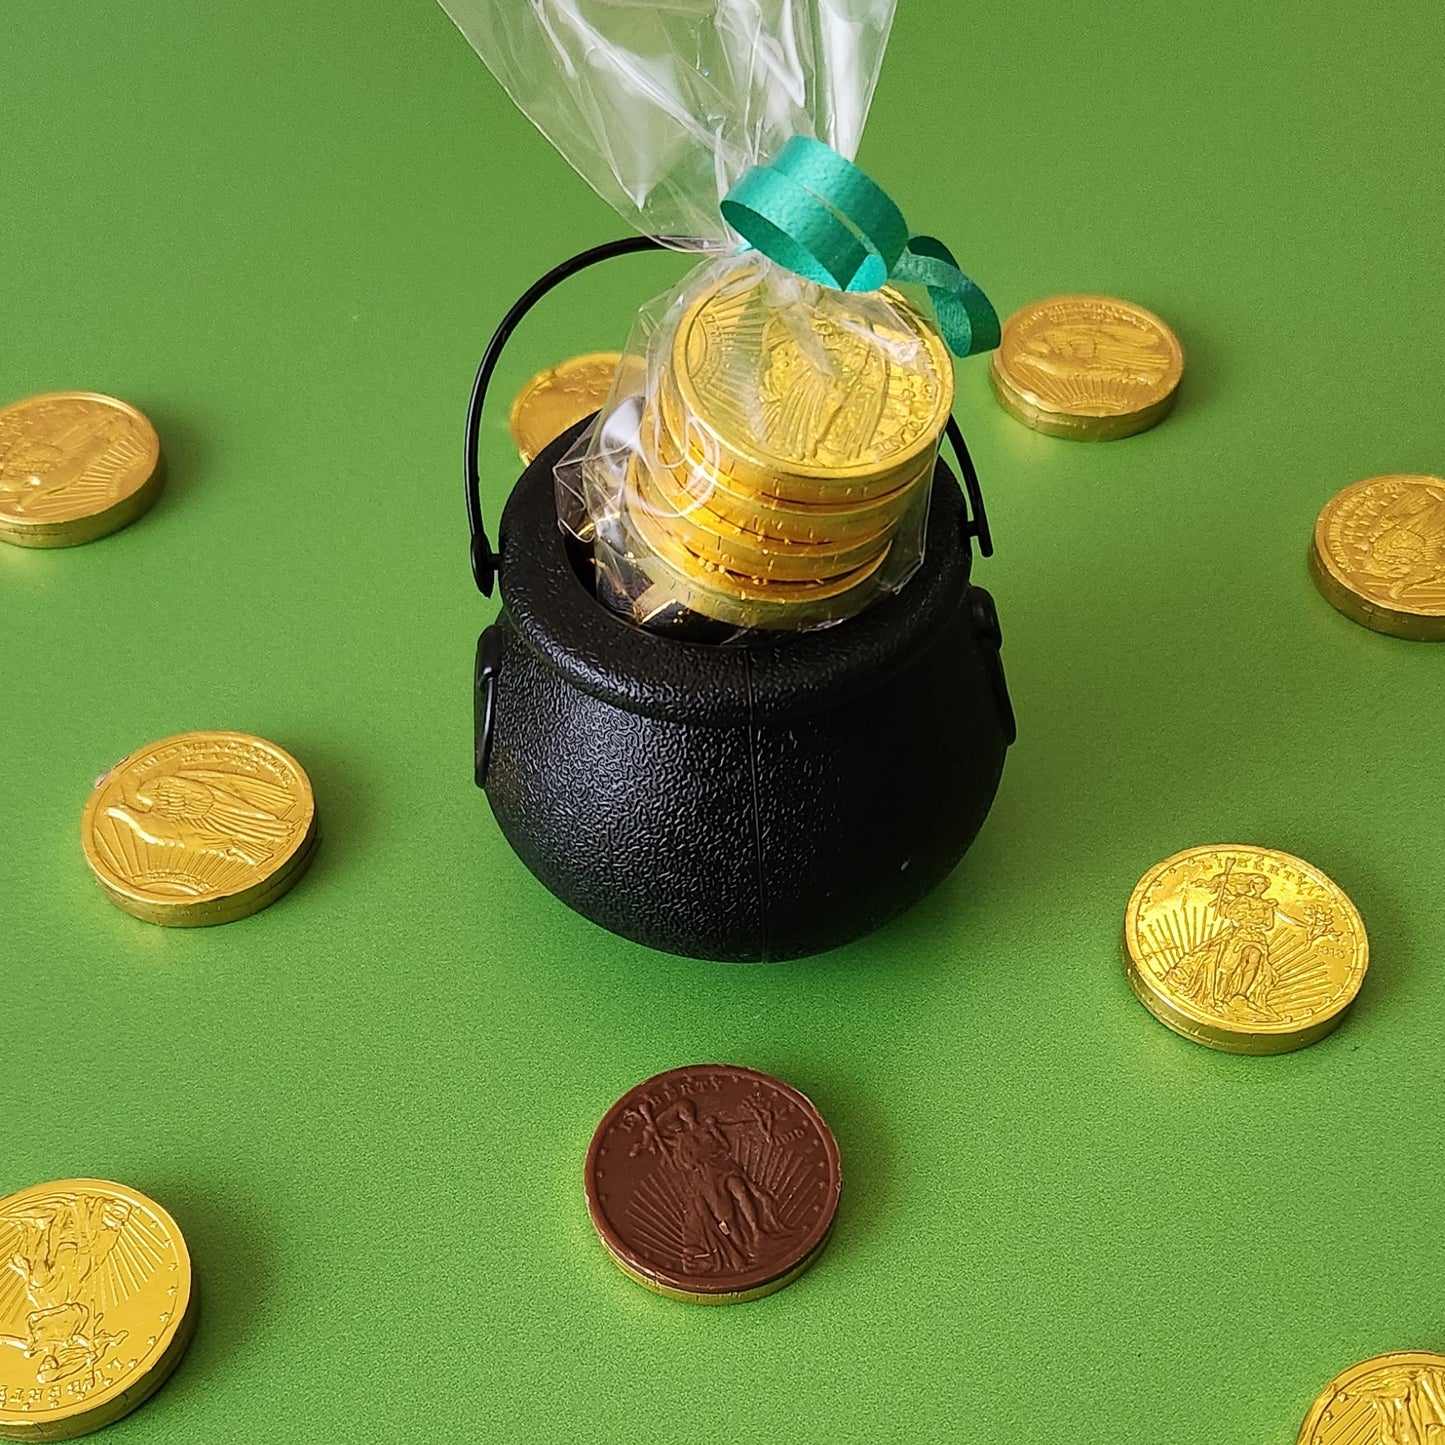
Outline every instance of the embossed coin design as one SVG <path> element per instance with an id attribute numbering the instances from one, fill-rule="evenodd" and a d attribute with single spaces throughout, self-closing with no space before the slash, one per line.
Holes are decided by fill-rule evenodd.
<path id="1" fill-rule="evenodd" d="M 1327 501 L 1316 522 L 1310 554 L 1311 575 L 1322 594 L 1343 614 L 1374 631 L 1416 640 L 1445 640 L 1445 478 L 1403 474 L 1373 477 L 1347 487 Z"/>
<path id="2" fill-rule="evenodd" d="M 126 757 L 98 781 L 87 802 L 82 819 L 82 840 L 86 859 L 105 892 L 119 907 L 149 922 L 174 926 L 193 926 L 232 921 L 264 908 L 298 881 L 314 855 L 318 839 L 317 813 L 309 779 L 294 758 L 273 743 L 238 732 L 209 731 L 183 734 L 156 742 Z"/>
<path id="3" fill-rule="evenodd" d="M 131 522 L 151 505 L 161 489 L 163 475 L 158 438 L 149 420 L 133 407 L 111 397 L 85 392 L 62 392 L 34 396 L 0 408 L 0 539 L 29 547 L 63 547 L 94 540 Z"/>
<path id="4" fill-rule="evenodd" d="M 1172 331 L 1158 316 L 1132 303 L 1103 296 L 1069 295 L 1040 300 L 1017 311 L 1003 325 L 1000 345 L 992 357 L 990 376 L 996 396 L 1005 409 L 1028 426 L 1050 435 L 1083 440 L 1111 440 L 1143 431 L 1161 421 L 1174 404 L 1184 365 L 1183 351 Z"/>
<path id="5" fill-rule="evenodd" d="M 1358 992 L 1369 959 L 1364 923 L 1346 893 L 1312 865 L 1278 850 L 1241 845 L 1213 845 L 1185 850 L 1152 867 L 1137 884 L 1126 909 L 1124 934 L 1126 973 L 1140 1001 L 1166 1026 L 1197 1042 L 1225 1051 L 1254 1054 L 1282 1053 L 1314 1042 L 1336 1027 Z"/>
<path id="6" fill-rule="evenodd" d="M 179 1228 L 162 1207 L 137 1192 L 106 1180 L 72 1179 L 33 1187 L 0 1199 L 0 1399 L 0 1438 L 19 1440 L 71 1439 L 114 1422 L 146 1400 L 174 1370 L 191 1338 L 198 1308 L 189 1255 Z"/>
<path id="7" fill-rule="evenodd" d="M 875 482 L 888 491 L 892 474 L 916 465 L 937 442 L 953 402 L 954 367 L 944 342 L 901 295 L 887 290 L 888 307 L 862 326 L 856 316 L 856 299 L 819 287 L 814 296 L 798 297 L 791 281 L 780 295 L 772 293 L 767 271 L 747 265 L 728 272 L 698 295 L 678 323 L 670 370 L 677 397 L 661 396 L 687 425 L 672 424 L 673 435 L 706 464 L 798 502 L 846 496 L 850 485 Z"/>
<path id="8" fill-rule="evenodd" d="M 628 1276 L 660 1294 L 693 1303 L 722 1304 L 753 1299 L 785 1286 L 813 1263 L 826 1243 L 837 1209 L 841 1178 L 837 1147 L 830 1130 L 810 1100 L 786 1084 L 748 1068 L 698 1064 L 661 1073 L 630 1090 L 605 1114 L 592 1139 L 585 1165 L 586 1196 L 592 1220 L 607 1250 Z"/>
<path id="9" fill-rule="evenodd" d="M 577 422 L 599 410 L 607 399 L 621 356 L 613 351 L 580 355 L 536 374 L 517 393 L 510 411 L 510 428 L 523 463 L 527 464 L 553 440 Z"/>
<path id="10" fill-rule="evenodd" d="M 1313 1404 L 1300 1429 L 1297 1445 L 1434 1445 L 1445 1436 L 1445 1355 L 1428 1352 L 1391 1352 L 1355 1364 L 1331 1380 Z"/>

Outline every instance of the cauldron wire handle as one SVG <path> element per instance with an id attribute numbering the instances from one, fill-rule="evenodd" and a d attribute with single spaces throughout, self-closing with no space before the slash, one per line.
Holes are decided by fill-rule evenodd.
<path id="1" fill-rule="evenodd" d="M 616 256 L 666 247 L 666 240 L 640 235 L 616 240 L 584 250 L 551 270 L 526 290 L 505 315 L 488 344 L 477 371 L 468 406 L 464 469 L 472 574 L 481 593 L 491 596 L 500 555 L 492 549 L 485 530 L 480 500 L 479 445 L 481 415 L 493 372 L 510 336 L 536 302 L 563 281 L 583 269 Z"/>
<path id="2" fill-rule="evenodd" d="M 993 545 L 980 484 L 975 467 L 956 419 L 950 413 L 946 425 L 946 432 L 960 467 L 968 501 L 968 507 L 963 529 L 965 537 L 976 537 L 982 557 L 992 557 Z"/>

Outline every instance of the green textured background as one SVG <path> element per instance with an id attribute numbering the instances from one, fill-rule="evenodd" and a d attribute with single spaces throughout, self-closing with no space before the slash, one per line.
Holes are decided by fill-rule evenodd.
<path id="1" fill-rule="evenodd" d="M 1004 311 L 1057 290 L 1104 289 L 1153 306 L 1178 328 L 1190 361 L 1178 412 L 1154 433 L 1097 448 L 1034 436 L 995 408 L 980 361 L 962 366 L 957 410 L 980 463 L 999 549 L 978 575 L 997 594 L 1021 733 L 989 824 L 955 877 L 903 920 L 856 946 L 801 965 L 733 969 L 651 955 L 570 915 L 512 857 L 469 778 L 472 644 L 493 610 L 470 587 L 457 470 L 466 392 L 479 349 L 504 306 L 547 265 L 621 227 L 520 116 L 429 0 L 201 5 L 179 0 L 6 5 L 0 116 L 0 398 L 71 386 L 116 392 L 152 414 L 172 462 L 167 494 L 137 526 L 74 552 L 1 551 L 0 1191 L 79 1172 L 123 1178 L 166 1202 L 186 1227 L 207 1293 L 199 1337 L 172 1385 L 110 1438 L 146 1442 L 486 1440 L 1287 1443 L 1330 1373 L 1378 1349 L 1445 1347 L 1445 828 L 1441 760 L 1445 649 L 1376 637 L 1339 617 L 1311 590 L 1303 560 L 1315 511 L 1338 486 L 1382 470 L 1445 471 L 1440 362 L 1445 33 L 1432 3 L 903 3 L 862 157 L 918 226 L 946 238 Z M 616 1094 L 652 1071 L 701 1058 L 758 1065 L 809 1091 L 835 1125 L 846 1163 L 845 1201 L 830 1252 L 799 1285 L 755 1305 L 702 1311 L 648 1296 L 612 1267 L 589 1231 L 579 1173 L 591 1127 Z M 1134 1002 L 1117 962 L 1121 909 L 1139 873 L 1175 848 L 1218 839 L 1269 842 L 1313 859 L 1352 893 L 1372 934 L 1373 966 L 1347 1024 L 1313 1050 L 1268 1061 L 1219 1056 L 1168 1034 Z M 76 826 L 90 779 L 152 737 L 207 725 L 255 730 L 296 752 L 315 780 L 326 836 L 310 876 L 268 913 L 217 930 L 165 931 L 106 904 L 82 864 Z M 555 297 L 514 343 L 485 434 L 486 500 L 494 516 L 515 473 L 504 403 L 527 373 L 578 350 L 619 344 L 633 308 L 681 273 L 677 257 L 629 259 Z"/>

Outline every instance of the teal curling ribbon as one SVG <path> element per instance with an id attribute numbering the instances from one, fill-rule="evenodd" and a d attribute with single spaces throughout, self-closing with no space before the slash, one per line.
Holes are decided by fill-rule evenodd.
<path id="1" fill-rule="evenodd" d="M 914 282 L 928 287 L 942 335 L 952 351 L 960 357 L 996 348 L 1001 337 L 997 313 L 980 288 L 961 271 L 944 242 L 930 236 L 911 234 L 899 208 L 866 173 L 824 143 L 794 135 L 769 164 L 750 167 L 721 202 L 722 216 L 755 250 L 811 281 L 847 292 L 875 291 L 889 281 Z"/>

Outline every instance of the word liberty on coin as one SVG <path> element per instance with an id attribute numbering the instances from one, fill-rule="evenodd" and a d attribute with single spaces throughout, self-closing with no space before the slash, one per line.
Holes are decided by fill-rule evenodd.
<path id="1" fill-rule="evenodd" d="M 146 1400 L 174 1370 L 189 1343 L 196 1321 L 197 1301 L 188 1251 L 177 1225 L 160 1206 L 133 1190 L 103 1180 L 73 1179 L 31 1187 L 0 1201 L 0 1439 L 56 1440 L 76 1437 L 114 1422 Z"/>
<path id="2" fill-rule="evenodd" d="M 1382 633 L 1414 640 L 1445 640 L 1445 479 L 1423 475 L 1386 475 L 1366 479 L 1343 489 L 1326 503 L 1316 522 L 1309 559 L 1311 574 L 1322 595 L 1341 612 L 1363 626 Z"/>
<path id="3" fill-rule="evenodd" d="M 1175 401 L 1184 366 L 1183 350 L 1170 328 L 1152 312 L 1128 302 L 1101 296 L 1058 296 L 1025 306 L 1003 323 L 1001 343 L 991 362 L 990 379 L 1000 404 L 1018 419 L 1039 432 L 1066 438 L 1099 441 L 1123 438 L 1154 426 L 1167 415 Z"/>
<path id="4" fill-rule="evenodd" d="M 236 920 L 267 906 L 297 882 L 314 857 L 319 838 L 316 807 L 309 779 L 294 758 L 272 743 L 239 732 L 193 732 L 164 739 L 126 757 L 99 780 L 87 803 L 82 817 L 82 842 L 87 862 L 109 898 L 121 908 L 149 922 L 174 926 L 206 925 Z"/>
<path id="5" fill-rule="evenodd" d="M 527 464 L 553 440 L 578 422 L 600 410 L 606 401 L 622 356 L 615 352 L 599 352 L 577 356 L 536 374 L 519 390 L 512 404 L 509 425 L 523 463 Z"/>
<path id="6" fill-rule="evenodd" d="M 1370 1358 L 1345 1370 L 1329 1382 L 1313 1404 L 1299 1431 L 1297 1445 L 1436 1445 L 1445 1440 L 1445 1355 L 1426 1352 L 1393 1352 Z"/>
<path id="7" fill-rule="evenodd" d="M 650 1289 L 675 1299 L 706 1304 L 739 1303 L 783 1288 L 818 1258 L 833 1226 L 841 1185 L 837 1146 L 825 1122 L 807 1098 L 784 1083 L 748 1068 L 698 1064 L 661 1073 L 630 1090 L 603 1116 L 588 1151 L 584 1176 L 589 1213 L 602 1241 L 624 1272 Z"/>
<path id="8" fill-rule="evenodd" d="M 149 508 L 162 488 L 160 445 L 152 424 L 139 411 L 114 398 L 82 391 L 37 395 L 0 409 L 0 539 L 28 547 L 65 547 L 93 540 L 127 525 Z"/>
<path id="9" fill-rule="evenodd" d="M 1346 894 L 1314 866 L 1277 850 L 1233 845 L 1215 845 L 1188 849 L 1161 862 L 1143 876 L 1128 902 L 1125 920 L 1126 973 L 1139 1000 L 1166 1026 L 1197 1042 L 1229 1052 L 1268 1054 L 1289 1051 L 1314 1042 L 1336 1027 L 1358 992 L 1369 959 L 1364 923 Z"/>

